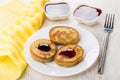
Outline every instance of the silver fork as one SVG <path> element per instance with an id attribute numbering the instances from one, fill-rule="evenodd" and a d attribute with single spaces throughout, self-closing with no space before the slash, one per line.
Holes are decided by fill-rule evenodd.
<path id="1" fill-rule="evenodd" d="M 106 14 L 106 17 L 104 26 L 104 30 L 106 33 L 103 45 L 102 49 L 102 53 L 99 64 L 98 68 L 98 72 L 99 74 L 103 74 L 104 66 L 106 55 L 107 49 L 109 38 L 110 33 L 113 31 L 114 22 L 115 14 Z"/>

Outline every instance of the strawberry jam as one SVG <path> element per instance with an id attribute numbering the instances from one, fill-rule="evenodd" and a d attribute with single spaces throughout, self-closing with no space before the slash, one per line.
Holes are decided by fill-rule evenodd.
<path id="1" fill-rule="evenodd" d="M 50 47 L 48 44 L 39 44 L 38 47 L 39 50 L 46 52 L 50 51 L 51 48 Z"/>
<path id="2" fill-rule="evenodd" d="M 75 53 L 74 49 L 65 49 L 63 50 L 58 54 L 66 58 L 72 58 L 76 55 L 76 51 Z"/>

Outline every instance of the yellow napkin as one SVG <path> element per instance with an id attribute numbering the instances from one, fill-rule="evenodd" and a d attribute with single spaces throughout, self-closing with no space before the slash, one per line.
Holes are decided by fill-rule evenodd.
<path id="1" fill-rule="evenodd" d="M 48 0 L 32 0 L 27 4 L 23 3 L 19 0 L 11 0 L 11 1 L 7 3 L 4 5 L 0 6 L 0 80 L 16 80 L 21 76 L 25 69 L 27 65 L 26 61 L 23 54 L 24 45 L 28 37 L 32 34 L 37 30 L 39 29 L 43 21 L 44 17 L 43 7 L 44 3 Z"/>

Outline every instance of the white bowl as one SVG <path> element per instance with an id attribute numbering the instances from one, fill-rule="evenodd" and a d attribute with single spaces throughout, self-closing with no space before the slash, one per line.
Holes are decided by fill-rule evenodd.
<path id="1" fill-rule="evenodd" d="M 81 23 L 88 25 L 93 25 L 97 23 L 103 12 L 102 11 L 100 8 L 98 8 L 88 5 L 84 4 L 79 5 L 75 10 L 74 9 L 73 15 L 76 20 Z"/>
<path id="2" fill-rule="evenodd" d="M 70 12 L 70 8 L 68 4 L 69 3 L 63 2 L 53 3 L 49 2 L 45 4 L 44 9 L 45 15 L 46 15 L 48 19 L 53 20 L 58 20 L 65 19 L 69 16 Z"/>

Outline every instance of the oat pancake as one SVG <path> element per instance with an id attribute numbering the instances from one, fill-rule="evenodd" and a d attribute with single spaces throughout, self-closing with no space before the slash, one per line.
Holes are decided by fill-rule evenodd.
<path id="1" fill-rule="evenodd" d="M 30 49 L 30 53 L 33 59 L 37 60 L 41 62 L 47 62 L 53 60 L 55 54 L 57 49 L 55 44 L 49 40 L 45 39 L 40 39 L 35 41 L 31 44 Z"/>
<path id="2" fill-rule="evenodd" d="M 73 66 L 80 62 L 83 58 L 84 54 L 84 52 L 83 48 L 79 45 L 73 44 L 69 44 L 71 45 L 67 45 L 60 48 L 55 56 L 55 60 L 56 64 L 59 64 L 57 65 L 68 67 Z"/>
<path id="3" fill-rule="evenodd" d="M 64 44 L 62 45 L 67 44 L 77 43 L 79 40 L 79 34 L 77 30 L 71 27 L 65 26 L 57 26 L 53 27 L 51 30 L 50 28 L 49 35 L 51 41 L 59 44 Z"/>

